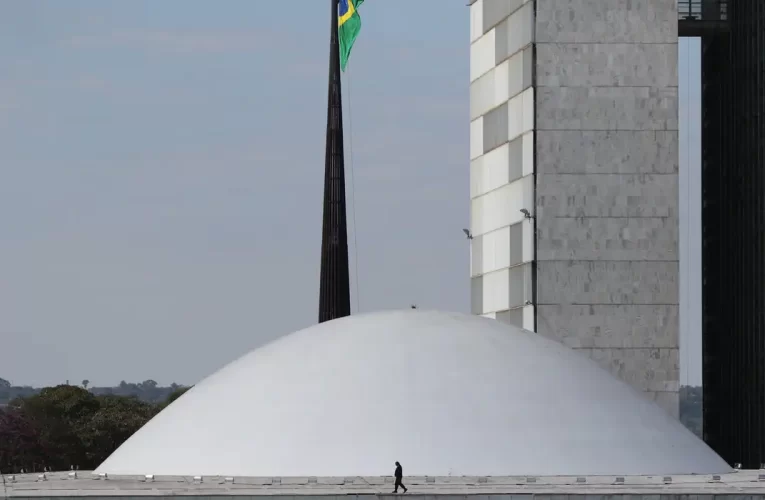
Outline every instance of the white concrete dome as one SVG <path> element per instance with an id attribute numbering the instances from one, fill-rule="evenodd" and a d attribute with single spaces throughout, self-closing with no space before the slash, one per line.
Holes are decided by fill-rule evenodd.
<path id="1" fill-rule="evenodd" d="M 309 327 L 253 351 L 202 381 L 142 428 L 101 465 L 97 472 L 120 474 L 261 476 L 389 476 L 395 460 L 401 461 L 406 475 L 541 475 L 641 475 L 729 472 L 728 465 L 673 417 L 586 358 L 557 343 L 530 332 L 477 316 L 411 310 L 358 315 Z"/>

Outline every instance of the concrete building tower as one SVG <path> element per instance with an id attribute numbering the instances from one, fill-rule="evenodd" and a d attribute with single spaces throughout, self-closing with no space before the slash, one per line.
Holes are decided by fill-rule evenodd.
<path id="1" fill-rule="evenodd" d="M 676 0 L 471 0 L 470 124 L 471 190 L 471 272 L 472 312 L 529 329 L 558 340 L 593 359 L 677 416 L 678 409 L 679 369 L 678 342 L 678 155 L 677 62 L 678 18 Z"/>

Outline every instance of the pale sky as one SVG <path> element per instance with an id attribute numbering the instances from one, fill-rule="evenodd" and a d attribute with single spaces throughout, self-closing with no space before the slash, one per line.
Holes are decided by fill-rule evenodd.
<path id="1" fill-rule="evenodd" d="M 680 337 L 681 385 L 700 385 L 702 380 L 701 359 L 701 285 L 701 145 L 701 55 L 699 38 L 680 38 L 678 74 L 679 78 L 680 178 L 679 208 L 680 224 L 680 308 L 681 328 Z"/>
<path id="2" fill-rule="evenodd" d="M 153 379 L 161 383 L 194 383 L 240 355 L 276 337 L 316 323 L 326 110 L 329 13 L 328 1 L 292 0 L 287 15 L 283 2 L 236 0 L 213 4 L 207 0 L 100 2 L 93 0 L 10 0 L 0 3 L 0 351 L 0 376 L 18 384 L 42 385 L 89 379 L 95 386 Z M 348 184 L 356 204 L 349 206 L 350 239 L 353 277 L 353 311 L 419 306 L 467 312 L 469 308 L 468 245 L 461 230 L 469 222 L 468 147 L 468 9 L 462 0 L 407 1 L 407 17 L 394 4 L 404 0 L 366 1 L 362 9 L 364 24 L 344 84 Z M 438 22 L 423 23 L 438 6 Z"/>

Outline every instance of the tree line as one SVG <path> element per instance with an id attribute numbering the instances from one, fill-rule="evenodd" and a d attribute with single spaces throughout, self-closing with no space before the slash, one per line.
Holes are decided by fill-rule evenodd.
<path id="1" fill-rule="evenodd" d="M 80 385 L 95 395 L 106 395 L 131 396 L 146 402 L 158 404 L 165 400 L 169 395 L 184 386 L 175 383 L 165 386 L 159 386 L 156 381 L 150 379 L 137 383 L 121 382 L 117 386 L 109 387 L 92 387 L 89 380 L 83 380 Z M 29 386 L 21 386 L 13 385 L 5 379 L 0 378 L 0 408 L 14 399 L 28 397 L 38 393 L 43 389 Z M 62 385 L 75 385 L 68 382 Z"/>
<path id="2" fill-rule="evenodd" d="M 10 390 L 12 386 L 4 382 L 0 390 L 15 396 L 0 408 L 0 473 L 36 472 L 46 470 L 94 469 L 134 433 L 165 407 L 189 389 L 179 386 L 158 392 L 155 384 L 152 390 L 135 394 L 137 384 L 127 384 L 110 392 L 104 391 L 97 393 L 82 386 L 62 385 L 40 389 Z M 159 399 L 159 394 L 164 394 L 164 399 Z"/>

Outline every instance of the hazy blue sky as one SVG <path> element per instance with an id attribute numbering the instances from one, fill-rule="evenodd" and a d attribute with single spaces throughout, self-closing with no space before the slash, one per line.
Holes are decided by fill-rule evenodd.
<path id="1" fill-rule="evenodd" d="M 0 375 L 19 383 L 39 384 L 88 379 L 98 384 L 153 378 L 162 383 L 195 381 L 262 342 L 316 322 L 326 113 L 329 2 L 312 0 L 285 2 L 231 0 L 221 3 L 199 0 L 109 2 L 16 0 L 0 4 Z M 352 125 L 361 311 L 410 305 L 468 311 L 468 246 L 461 229 L 468 224 L 468 11 L 462 0 L 407 2 L 408 17 L 386 2 L 369 1 L 363 6 L 364 28 L 349 69 L 352 113 L 346 115 L 346 126 Z M 423 17 L 432 17 L 435 4 L 439 9 L 438 21 L 423 31 Z"/>
<path id="2" fill-rule="evenodd" d="M 680 39 L 678 75 L 679 79 L 680 177 L 679 209 L 680 225 L 680 307 L 681 329 L 680 336 L 681 352 L 681 384 L 699 385 L 702 379 L 701 366 L 701 288 L 702 284 L 701 275 L 701 81 L 700 38 Z"/>
<path id="3" fill-rule="evenodd" d="M 271 1 L 137 0 L 126 2 L 15 0 L 0 3 L 0 349 L 0 376 L 31 385 L 90 379 L 96 385 L 153 378 L 161 383 L 193 383 L 254 346 L 316 322 L 327 81 L 328 2 L 315 0 Z M 462 0 L 407 1 L 407 17 L 394 5 L 404 0 L 367 1 L 363 7 L 364 26 L 345 82 L 346 128 L 353 132 L 348 184 L 354 186 L 358 268 L 359 310 L 406 307 L 414 301 L 422 306 L 466 312 L 469 308 L 468 247 L 461 230 L 469 221 L 468 150 L 468 9 Z"/>

